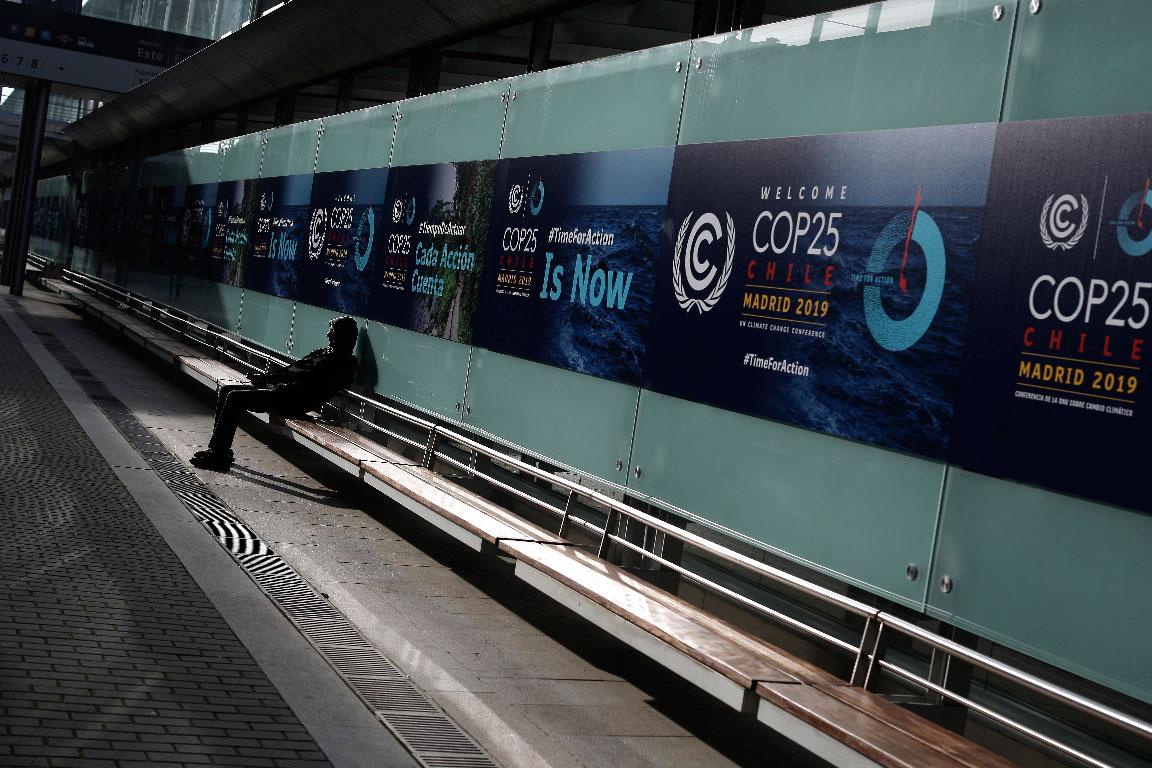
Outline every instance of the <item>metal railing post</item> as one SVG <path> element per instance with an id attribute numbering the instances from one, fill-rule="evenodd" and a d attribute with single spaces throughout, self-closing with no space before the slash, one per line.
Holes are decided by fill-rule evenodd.
<path id="1" fill-rule="evenodd" d="M 566 535 L 570 516 L 576 493 L 570 490 L 567 496 L 565 505 L 563 511 L 560 524 L 557 535 L 562 538 Z"/>
<path id="2" fill-rule="evenodd" d="M 424 452 L 422 459 L 421 466 L 427 469 L 431 469 L 434 462 L 434 456 L 438 439 L 439 425 L 434 425 L 429 431 L 428 437 Z"/>
<path id="3" fill-rule="evenodd" d="M 611 541 L 610 538 L 612 530 L 616 525 L 619 518 L 619 511 L 614 508 L 609 508 L 602 537 L 597 552 L 597 556 L 602 559 L 607 559 L 608 554 Z"/>

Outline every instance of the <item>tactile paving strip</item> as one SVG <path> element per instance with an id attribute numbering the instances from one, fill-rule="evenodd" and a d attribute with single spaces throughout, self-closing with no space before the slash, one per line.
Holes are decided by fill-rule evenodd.
<path id="1" fill-rule="evenodd" d="M 17 306 L 17 311 L 44 346 L 69 372 L 84 391 L 172 491 L 283 612 L 418 761 L 428 768 L 497 768 L 493 759 L 353 626 L 247 526 L 116 397 L 60 341 L 33 316 Z"/>

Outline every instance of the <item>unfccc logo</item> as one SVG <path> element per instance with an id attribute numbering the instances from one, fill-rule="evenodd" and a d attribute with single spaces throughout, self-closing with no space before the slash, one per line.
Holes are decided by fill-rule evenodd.
<path id="1" fill-rule="evenodd" d="M 1040 219 L 1040 234 L 1042 242 L 1050 250 L 1069 250 L 1079 242 L 1085 233 L 1088 222 L 1088 201 L 1084 195 L 1077 196 L 1065 194 L 1058 197 L 1052 195 L 1048 197 L 1042 209 Z M 1079 222 L 1073 221 L 1072 217 L 1079 210 Z"/>
<path id="2" fill-rule="evenodd" d="M 327 231 L 327 210 L 323 208 L 318 208 L 313 211 L 309 227 L 309 234 L 307 244 L 309 258 L 314 260 L 319 258 L 323 250 Z"/>
<path id="3" fill-rule="evenodd" d="M 731 214 L 725 213 L 726 229 L 722 229 L 719 217 L 711 212 L 703 213 L 692 226 L 693 211 L 683 221 L 675 244 L 673 266 L 673 287 L 678 304 L 689 313 L 694 308 L 702 314 L 716 306 L 726 287 L 733 267 L 735 245 L 735 227 Z M 702 247 L 715 242 L 727 235 L 727 247 L 723 266 L 719 268 L 702 257 L 700 251 Z"/>
<path id="4" fill-rule="evenodd" d="M 392 208 L 392 221 L 397 224 L 403 219 L 406 224 L 410 225 L 414 222 L 416 207 L 416 201 L 414 196 L 407 196 L 405 197 L 398 197 L 394 202 Z"/>
<path id="5" fill-rule="evenodd" d="M 508 207 L 509 213 L 514 214 L 519 213 L 523 205 L 524 199 L 524 188 L 519 184 L 514 184 L 509 191 L 508 200 Z"/>

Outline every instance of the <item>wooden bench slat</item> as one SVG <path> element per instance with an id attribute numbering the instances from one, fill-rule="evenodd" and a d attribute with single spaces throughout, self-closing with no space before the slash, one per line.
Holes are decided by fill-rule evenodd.
<path id="1" fill-rule="evenodd" d="M 174 340 L 166 336 L 158 336 L 146 339 L 145 348 L 170 362 L 176 362 L 178 358 L 185 357 L 195 358 L 199 353 L 196 349 L 182 342 Z"/>
<path id="2" fill-rule="evenodd" d="M 839 683 L 836 678 L 814 666 L 770 646 L 735 627 L 594 556 L 572 547 L 515 542 L 501 542 L 500 548 L 557 581 L 582 594 L 608 610 L 638 626 L 703 665 L 723 675 L 749 691 L 757 681 Z"/>
<path id="3" fill-rule="evenodd" d="M 832 739 L 886 768 L 1010 768 L 1013 764 L 931 722 L 907 712 L 871 693 L 845 686 L 832 688 L 812 685 L 793 686 L 762 682 L 757 685 L 756 694 L 765 702 L 801 720 Z M 962 750 L 955 745 L 959 740 L 967 746 Z M 869 704 L 856 706 L 866 699 L 871 699 Z M 761 720 L 771 725 L 770 719 L 762 716 Z"/>
<path id="4" fill-rule="evenodd" d="M 832 688 L 820 688 L 824 693 L 927 744 L 954 759 L 960 764 L 974 768 L 1008 768 L 1014 764 L 994 754 L 956 733 L 925 719 L 910 711 L 881 697 L 859 688 L 840 686 Z"/>
<path id="5" fill-rule="evenodd" d="M 200 357 L 180 357 L 181 366 L 191 371 L 207 383 L 214 382 L 216 388 L 223 384 L 234 383 L 247 383 L 248 379 L 244 374 L 216 360 Z"/>
<path id="6" fill-rule="evenodd" d="M 497 524 L 503 525 L 521 532 L 520 538 L 531 541 L 560 543 L 565 541 L 555 534 L 528 521 L 479 495 L 464 488 L 428 469 L 417 465 L 401 464 L 400 468 L 475 510 L 487 516 Z M 508 536 L 501 536 L 502 540 L 512 538 Z"/>
<path id="7" fill-rule="evenodd" d="M 283 422 L 289 430 L 314 442 L 321 447 L 355 465 L 365 461 L 389 461 L 391 456 L 402 458 L 382 447 L 371 443 L 352 431 L 339 427 L 327 425 L 320 425 L 314 422 L 297 419 L 287 419 Z"/>
<path id="8" fill-rule="evenodd" d="M 431 483 L 411 470 L 418 468 L 383 462 L 366 462 L 363 467 L 366 478 L 375 478 L 389 488 L 399 492 L 456 526 L 493 545 L 504 539 L 522 539 L 531 537 L 533 533 L 529 524 L 522 521 L 499 519 L 476 510 L 452 494 Z"/>

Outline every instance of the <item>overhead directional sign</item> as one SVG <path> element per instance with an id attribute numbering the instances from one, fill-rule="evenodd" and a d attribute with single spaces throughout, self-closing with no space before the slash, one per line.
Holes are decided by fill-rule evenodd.
<path id="1" fill-rule="evenodd" d="M 126 92 L 210 44 L 209 40 L 46 8 L 13 3 L 0 3 L 0 72 L 115 92 Z"/>

